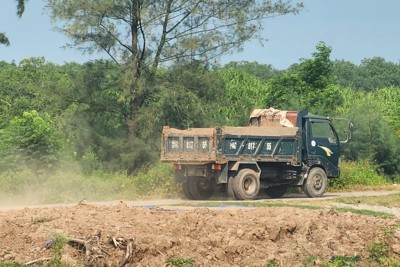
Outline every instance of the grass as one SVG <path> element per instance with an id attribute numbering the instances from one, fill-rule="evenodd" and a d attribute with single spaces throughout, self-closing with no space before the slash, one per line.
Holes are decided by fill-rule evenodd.
<path id="1" fill-rule="evenodd" d="M 383 206 L 391 208 L 400 208 L 400 193 L 395 193 L 397 194 L 393 194 L 382 196 L 370 196 L 352 197 L 348 197 L 338 198 L 334 200 L 337 202 L 355 205 L 362 204 L 374 206 Z"/>
<path id="2" fill-rule="evenodd" d="M 218 207 L 222 208 L 231 206 L 236 207 L 255 207 L 253 208 L 262 207 L 288 207 L 304 209 L 311 210 L 320 210 L 325 208 L 324 206 L 297 204 L 293 204 L 285 202 L 276 203 L 266 202 L 255 202 L 248 201 L 250 202 L 219 202 L 217 201 L 213 202 L 191 202 L 176 204 L 180 206 L 199 207 Z M 354 214 L 378 217 L 386 219 L 395 217 L 394 215 L 384 212 L 380 212 L 369 210 L 364 209 L 346 208 L 331 208 L 334 210 L 341 213 L 349 212 Z"/>
<path id="3" fill-rule="evenodd" d="M 55 219 L 51 217 L 39 217 L 37 218 L 33 218 L 32 220 L 32 224 L 38 224 L 52 221 L 53 220 Z"/>
<path id="4" fill-rule="evenodd" d="M 165 263 L 166 263 L 165 267 L 194 267 L 195 265 L 195 263 L 193 259 L 189 258 L 171 258 L 167 259 Z"/>
<path id="5" fill-rule="evenodd" d="M 394 215 L 384 212 L 375 211 L 364 209 L 345 208 L 336 208 L 334 209 L 338 212 L 346 213 L 344 212 L 350 212 L 354 214 L 370 216 L 383 218 L 384 219 L 394 218 Z"/>
<path id="6" fill-rule="evenodd" d="M 112 174 L 101 172 L 94 173 L 90 175 L 82 175 L 79 169 L 75 166 L 70 166 L 69 168 L 52 173 L 46 177 L 41 177 L 36 174 L 26 170 L 16 173 L 11 173 L 0 175 L 0 202 L 4 205 L 44 204 L 59 203 L 71 203 L 78 202 L 84 199 L 91 201 L 124 200 L 136 200 L 156 198 L 167 198 L 176 197 L 179 191 L 177 186 L 174 182 L 172 169 L 170 164 L 157 164 L 152 169 L 140 171 L 134 175 L 128 175 L 125 173 L 116 173 Z"/>

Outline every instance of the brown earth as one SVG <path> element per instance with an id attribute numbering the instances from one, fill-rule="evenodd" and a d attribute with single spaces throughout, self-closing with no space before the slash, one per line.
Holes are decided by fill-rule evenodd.
<path id="1" fill-rule="evenodd" d="M 321 266 L 334 256 L 345 255 L 349 256 L 360 255 L 363 260 L 360 266 L 368 266 L 369 248 L 373 242 L 380 243 L 388 242 L 391 257 L 400 258 L 400 238 L 399 219 L 385 219 L 349 213 L 338 213 L 332 209 L 312 210 L 287 207 L 240 208 L 228 207 L 210 208 L 156 207 L 129 207 L 123 202 L 117 205 L 98 205 L 81 203 L 77 205 L 66 207 L 28 208 L 13 210 L 0 211 L 0 262 L 24 262 L 51 257 L 54 253 L 54 245 L 47 250 L 44 245 L 57 234 L 81 242 L 93 240 L 84 247 L 74 242 L 65 245 L 62 251 L 62 260 L 72 266 L 166 266 L 166 260 L 173 258 L 189 258 L 194 260 L 196 266 L 264 266 L 273 259 L 280 266 Z M 390 237 L 386 234 L 388 229 L 394 229 Z M 112 243 L 112 237 L 121 246 Z M 125 257 L 127 265 L 120 264 Z M 96 231 L 102 235 L 95 236 Z M 131 253 L 126 254 L 128 248 Z"/>

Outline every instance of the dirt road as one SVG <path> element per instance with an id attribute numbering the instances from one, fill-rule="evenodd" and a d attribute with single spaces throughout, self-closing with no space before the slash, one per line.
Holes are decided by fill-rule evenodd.
<path id="1" fill-rule="evenodd" d="M 224 205 L 214 208 L 185 208 L 173 205 L 185 203 L 182 199 L 156 201 L 89 203 L 84 201 L 78 204 L 21 208 L 3 208 L 0 212 L 0 262 L 27 262 L 39 259 L 50 260 L 55 254 L 55 247 L 45 248 L 45 244 L 55 244 L 55 236 L 67 237 L 71 242 L 62 249 L 62 260 L 72 266 L 166 266 L 167 259 L 193 260 L 196 266 L 265 266 L 269 263 L 277 263 L 269 266 L 322 266 L 334 256 L 350 256 L 359 255 L 361 259 L 360 266 L 370 266 L 369 257 L 371 244 L 387 244 L 390 256 L 395 259 L 400 258 L 400 239 L 399 218 L 384 219 L 375 217 L 336 212 L 330 204 L 320 210 L 313 210 L 290 207 L 265 207 L 261 208 L 235 207 L 226 204 L 225 199 L 217 199 Z M 260 199 L 255 202 L 270 201 L 296 201 L 300 204 L 310 200 L 299 195 L 291 195 L 278 200 Z M 322 199 L 328 199 L 350 194 L 328 194 Z M 385 234 L 389 228 L 392 234 L 389 240 Z M 377 193 L 362 192 L 361 195 L 369 195 Z M 322 200 L 311 200 L 316 203 Z"/>

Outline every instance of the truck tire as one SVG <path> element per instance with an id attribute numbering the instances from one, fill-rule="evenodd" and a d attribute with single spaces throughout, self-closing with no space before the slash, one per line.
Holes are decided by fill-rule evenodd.
<path id="1" fill-rule="evenodd" d="M 185 198 L 191 200 L 193 200 L 194 199 L 189 190 L 189 186 L 187 181 L 186 181 L 182 183 L 182 192 Z"/>
<path id="2" fill-rule="evenodd" d="M 279 198 L 283 196 L 287 191 L 288 187 L 288 185 L 278 185 L 276 186 L 272 186 L 265 189 L 265 192 L 268 197 L 273 198 Z"/>
<path id="3" fill-rule="evenodd" d="M 320 168 L 316 167 L 318 168 L 313 168 L 309 173 L 307 179 L 304 184 L 303 187 L 303 191 L 307 196 L 311 198 L 320 197 L 325 193 L 327 186 L 327 176 L 324 170 Z"/>
<path id="4" fill-rule="evenodd" d="M 229 176 L 228 181 L 226 185 L 228 197 L 232 199 L 232 200 L 236 200 L 238 199 L 235 194 L 234 191 L 233 186 L 233 182 L 234 178 Z"/>
<path id="5" fill-rule="evenodd" d="M 258 194 L 260 189 L 260 183 L 259 178 L 257 174 L 254 170 L 250 169 L 243 169 L 238 172 L 238 173 L 233 180 L 233 190 L 236 197 L 241 200 L 251 200 L 257 197 Z"/>
<path id="6" fill-rule="evenodd" d="M 207 179 L 200 178 L 194 177 L 189 177 L 187 181 L 188 186 L 188 190 L 189 194 L 193 197 L 190 199 L 197 200 L 205 200 L 210 198 L 214 193 L 215 189 L 214 184 L 211 180 Z"/>

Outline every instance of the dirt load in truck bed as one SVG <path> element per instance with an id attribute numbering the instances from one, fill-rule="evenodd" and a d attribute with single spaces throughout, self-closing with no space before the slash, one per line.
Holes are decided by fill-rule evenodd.
<path id="1" fill-rule="evenodd" d="M 361 256 L 360 266 L 368 266 L 367 258 L 371 244 L 389 242 L 390 255 L 398 259 L 400 251 L 400 234 L 398 218 L 385 219 L 348 213 L 339 213 L 330 209 L 313 210 L 288 207 L 266 207 L 258 208 L 221 206 L 217 208 L 160 207 L 128 207 L 124 202 L 117 205 L 80 204 L 68 207 L 30 208 L 15 210 L 0 211 L 0 262 L 17 262 L 24 263 L 42 258 L 46 261 L 54 255 L 54 248 L 49 242 L 56 233 L 74 241 L 62 249 L 62 260 L 72 266 L 93 266 L 166 266 L 166 260 L 177 258 L 192 259 L 196 266 L 265 266 L 273 261 L 279 266 L 321 266 L 334 256 Z M 395 229 L 389 241 L 384 238 L 386 229 Z M 50 245 L 49 249 L 45 249 L 45 244 Z"/>

